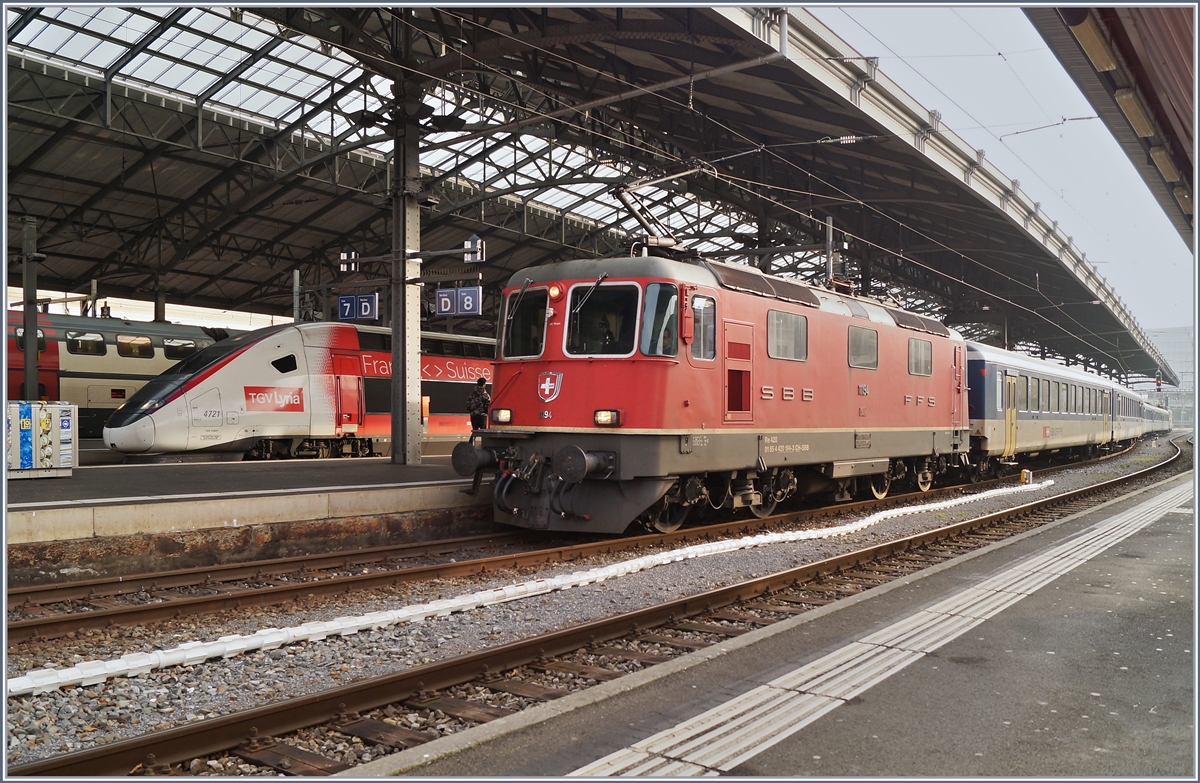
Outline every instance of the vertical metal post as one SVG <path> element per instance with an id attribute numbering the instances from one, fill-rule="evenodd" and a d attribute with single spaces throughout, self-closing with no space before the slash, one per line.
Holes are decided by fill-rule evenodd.
<path id="1" fill-rule="evenodd" d="M 20 218 L 23 225 L 23 292 L 24 296 L 23 311 L 24 333 L 24 400 L 35 400 L 39 398 L 38 390 L 37 291 L 37 265 L 45 256 L 37 252 L 36 219 L 29 216 Z"/>
<path id="2" fill-rule="evenodd" d="M 420 276 L 420 261 L 407 259 L 409 254 L 420 250 L 420 214 L 415 195 L 419 178 L 419 129 L 415 120 L 406 117 L 396 123 L 393 154 L 392 209 L 393 230 L 391 295 L 392 325 L 392 463 L 397 464 L 421 464 L 420 301 L 419 289 L 408 284 L 406 280 Z M 420 95 L 409 97 L 400 83 L 394 87 L 397 119 L 409 100 L 417 103 Z"/>
<path id="3" fill-rule="evenodd" d="M 833 251 L 833 221 L 831 216 L 827 216 L 826 221 L 826 280 L 827 284 L 833 280 L 834 274 Z"/>
<path id="4" fill-rule="evenodd" d="M 293 304 L 294 322 L 298 323 L 301 319 L 300 312 L 300 295 L 301 291 L 300 276 L 300 271 L 298 268 L 293 270 Z"/>
<path id="5" fill-rule="evenodd" d="M 166 322 L 165 310 L 166 294 L 161 289 L 156 281 L 155 296 L 154 311 L 153 322 Z"/>

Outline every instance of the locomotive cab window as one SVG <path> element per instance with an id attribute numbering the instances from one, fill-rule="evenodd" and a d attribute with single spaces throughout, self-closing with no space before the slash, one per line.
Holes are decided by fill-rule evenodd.
<path id="1" fill-rule="evenodd" d="M 150 338 L 146 336 L 116 335 L 118 355 L 133 358 L 154 358 L 154 349 Z"/>
<path id="2" fill-rule="evenodd" d="M 696 359 L 707 360 L 715 360 L 716 307 L 715 300 L 709 297 L 699 296 L 693 296 L 692 303 L 694 329 L 691 350 L 691 356 Z"/>
<path id="3" fill-rule="evenodd" d="M 164 357 L 169 360 L 178 360 L 183 359 L 195 353 L 199 348 L 196 341 L 191 339 L 173 338 L 164 338 L 163 343 Z"/>
<path id="4" fill-rule="evenodd" d="M 849 341 L 848 352 L 849 366 L 867 369 L 878 369 L 878 335 L 877 331 L 849 325 Z"/>
<path id="5" fill-rule="evenodd" d="M 574 286 L 569 297 L 566 348 L 568 355 L 628 355 L 634 352 L 639 289 L 634 285 L 597 285 L 590 283 Z"/>
<path id="6" fill-rule="evenodd" d="M 676 356 L 678 352 L 678 332 L 677 321 L 678 289 L 674 284 L 652 283 L 646 286 L 640 351 L 647 356 Z"/>
<path id="7" fill-rule="evenodd" d="M 909 338 L 909 363 L 908 370 L 910 375 L 932 376 L 932 345 L 930 341 L 913 338 Z"/>
<path id="8" fill-rule="evenodd" d="M 102 335 L 97 333 L 78 331 L 65 331 L 66 350 L 69 354 L 102 356 L 107 354 L 107 346 Z"/>
<path id="9" fill-rule="evenodd" d="M 15 335 L 17 350 L 22 352 L 25 350 L 24 327 L 17 327 L 15 330 Z M 41 329 L 37 329 L 36 333 L 37 337 L 37 350 L 43 353 L 46 349 L 46 342 L 44 333 Z"/>
<path id="10" fill-rule="evenodd" d="M 510 293 L 505 317 L 503 337 L 503 358 L 528 358 L 540 356 L 543 350 L 546 328 L 548 295 L 545 289 L 527 290 L 523 294 L 519 291 Z"/>
<path id="11" fill-rule="evenodd" d="M 767 350 L 769 358 L 803 361 L 807 359 L 807 320 L 805 316 L 774 310 L 768 310 L 768 343 Z"/>

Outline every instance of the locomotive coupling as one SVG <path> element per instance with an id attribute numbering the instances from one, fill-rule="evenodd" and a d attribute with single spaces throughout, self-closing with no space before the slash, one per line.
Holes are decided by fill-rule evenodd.
<path id="1" fill-rule="evenodd" d="M 572 484 L 580 482 L 587 476 L 602 470 L 612 471 L 615 466 L 615 455 L 611 453 L 597 452 L 586 452 L 577 445 L 568 445 L 559 450 L 554 456 L 553 463 L 557 475 L 567 483 Z"/>
<path id="2" fill-rule="evenodd" d="M 497 456 L 493 450 L 477 448 L 468 441 L 463 441 L 456 445 L 452 453 L 452 466 L 459 475 L 466 476 L 472 475 L 481 469 L 497 465 L 498 461 Z"/>

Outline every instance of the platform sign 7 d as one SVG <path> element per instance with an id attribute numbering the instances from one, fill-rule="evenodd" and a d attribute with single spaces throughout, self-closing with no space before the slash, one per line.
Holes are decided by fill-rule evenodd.
<path id="1" fill-rule="evenodd" d="M 349 320 L 376 320 L 378 313 L 378 294 L 373 292 L 368 294 L 348 295 L 339 295 L 338 300 L 338 320 L 344 321 Z"/>

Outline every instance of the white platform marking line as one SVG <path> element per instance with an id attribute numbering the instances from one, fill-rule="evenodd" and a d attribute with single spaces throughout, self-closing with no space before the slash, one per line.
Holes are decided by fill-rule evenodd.
<path id="1" fill-rule="evenodd" d="M 771 681 L 691 719 L 569 773 L 578 776 L 637 775 L 635 768 L 657 774 L 658 767 L 649 761 L 654 757 L 686 763 L 671 770 L 674 775 L 686 775 L 691 768 L 698 775 L 730 770 L 796 732 L 843 703 L 985 621 L 971 613 L 993 616 L 1085 561 L 1077 556 L 1082 549 L 1090 558 L 1161 518 L 1169 507 L 1192 493 L 1190 485 L 1184 485 L 1138 505 L 1033 559 L 1042 566 L 1056 564 L 1053 573 L 1014 565 L 988 580 L 997 586 L 993 591 L 974 587 Z M 782 688 L 788 696 L 776 696 Z"/>

